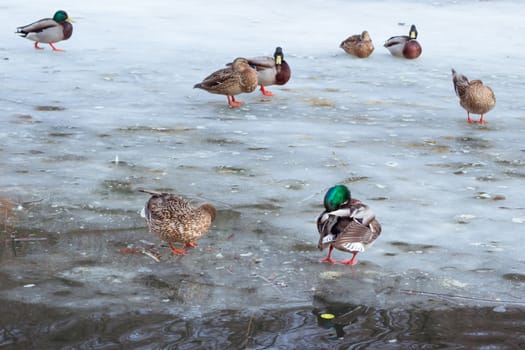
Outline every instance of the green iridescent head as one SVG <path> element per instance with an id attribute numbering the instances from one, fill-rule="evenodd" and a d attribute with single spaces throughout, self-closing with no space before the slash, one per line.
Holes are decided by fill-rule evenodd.
<path id="1" fill-rule="evenodd" d="M 333 211 L 338 209 L 340 205 L 346 202 L 351 200 L 351 193 L 349 189 L 344 185 L 337 185 L 330 188 L 326 193 L 324 199 L 324 206 L 327 211 Z"/>
<path id="2" fill-rule="evenodd" d="M 66 12 L 62 10 L 57 10 L 53 17 L 53 20 L 59 23 L 68 20 L 69 17 L 68 16 Z"/>

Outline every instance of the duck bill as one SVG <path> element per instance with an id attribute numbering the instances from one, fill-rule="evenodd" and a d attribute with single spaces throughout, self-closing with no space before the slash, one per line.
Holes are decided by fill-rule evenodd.
<path id="1" fill-rule="evenodd" d="M 275 64 L 276 66 L 280 66 L 282 63 L 282 57 L 281 55 L 277 55 L 275 58 Z"/>
<path id="2" fill-rule="evenodd" d="M 417 37 L 418 33 L 416 28 L 413 24 L 410 29 L 409 36 L 409 38 L 413 40 L 417 39 Z"/>
<path id="3" fill-rule="evenodd" d="M 75 21 L 71 18 L 69 17 L 65 20 L 71 23 L 75 23 Z"/>
<path id="4" fill-rule="evenodd" d="M 276 57 L 275 55 L 275 64 L 277 73 L 280 73 L 282 64 L 282 57 L 281 55 L 277 55 Z"/>

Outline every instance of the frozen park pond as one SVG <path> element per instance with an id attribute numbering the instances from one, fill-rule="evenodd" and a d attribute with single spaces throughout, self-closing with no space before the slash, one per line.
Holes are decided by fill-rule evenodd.
<path id="1" fill-rule="evenodd" d="M 518 1 L 294 1 L 241 2 L 99 1 L 68 3 L 65 9 L 75 21 L 72 39 L 57 44 L 65 53 L 33 49 L 32 43 L 13 34 L 16 27 L 53 14 L 64 3 L 4 0 L 0 6 L 4 18 L 0 32 L 0 141 L 0 304 L 0 348 L 118 349 L 122 348 L 238 349 L 333 348 L 408 348 L 414 346 L 508 349 L 524 346 L 525 260 L 523 256 L 525 212 L 525 99 L 525 38 L 524 5 Z M 359 256 L 355 267 L 320 264 L 315 222 L 327 187 L 342 182 L 373 209 L 384 230 L 373 248 Z M 187 256 L 173 256 L 164 243 L 151 236 L 139 213 L 147 198 L 138 188 L 178 192 L 194 200 L 215 202 L 219 212 L 212 228 Z M 269 55 L 280 45 L 293 72 L 286 86 L 269 88 L 276 96 L 266 98 L 257 91 L 238 96 L 246 105 L 230 110 L 224 98 L 191 87 L 235 57 Z M 469 124 L 452 87 L 450 68 L 490 85 L 497 97 L 496 107 L 486 115 L 486 125 Z M 406 34 L 411 24 L 416 23 L 424 54 L 412 61 L 393 58 L 381 44 L 392 35 Z M 376 49 L 369 59 L 354 59 L 338 47 L 342 40 L 365 29 L 369 31 Z M 153 242 L 162 256 L 160 263 L 143 254 L 123 254 L 144 245 Z M 337 316 L 331 323 L 317 317 L 325 312 Z M 347 255 L 335 252 L 337 260 Z"/>

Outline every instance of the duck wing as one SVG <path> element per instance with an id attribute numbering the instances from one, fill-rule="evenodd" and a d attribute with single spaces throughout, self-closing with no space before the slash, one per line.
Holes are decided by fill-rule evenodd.
<path id="1" fill-rule="evenodd" d="M 28 34 L 29 33 L 35 33 L 40 32 L 46 29 L 59 26 L 57 22 L 50 18 L 46 18 L 24 26 L 20 27 L 17 28 L 17 32 L 16 33 L 24 36 Z"/>
<path id="2" fill-rule="evenodd" d="M 355 45 L 361 42 L 361 35 L 357 34 L 358 35 L 353 35 L 348 37 L 348 38 L 341 42 L 340 47 L 342 48 L 345 46 L 350 46 Z"/>
<path id="3" fill-rule="evenodd" d="M 399 36 L 394 36 L 385 41 L 384 47 L 386 47 L 386 48 L 398 45 L 404 45 L 409 39 L 409 37 L 405 35 L 401 35 Z"/>
<path id="4" fill-rule="evenodd" d="M 334 245 L 335 248 L 343 251 L 360 252 L 364 251 L 366 247 L 373 243 L 377 239 L 381 232 L 381 226 L 374 218 L 369 225 L 362 224 L 354 220 L 346 226 L 343 232 L 338 235 Z"/>
<path id="5" fill-rule="evenodd" d="M 272 57 L 266 56 L 262 56 L 260 57 L 256 57 L 247 59 L 249 64 L 257 71 L 270 68 L 275 68 L 275 59 Z"/>
<path id="6" fill-rule="evenodd" d="M 317 228 L 320 236 L 319 238 L 318 247 L 321 251 L 328 245 L 332 243 L 337 239 L 338 235 L 346 229 L 346 228 L 353 220 L 352 218 L 345 216 L 341 216 L 331 215 L 327 212 L 323 212 L 319 217 L 317 221 Z"/>
<path id="7" fill-rule="evenodd" d="M 206 90 L 208 89 L 212 89 L 220 85 L 225 83 L 227 80 L 231 79 L 234 72 L 232 68 L 228 66 L 228 68 L 221 69 L 214 72 L 205 78 L 204 78 L 202 82 L 195 85 L 194 88 L 201 88 Z"/>

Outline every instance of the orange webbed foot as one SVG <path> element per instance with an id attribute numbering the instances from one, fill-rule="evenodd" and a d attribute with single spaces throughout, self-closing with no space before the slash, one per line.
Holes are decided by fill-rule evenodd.
<path id="1" fill-rule="evenodd" d="M 337 262 L 331 256 L 333 249 L 334 249 L 332 245 L 331 246 L 330 244 L 328 253 L 326 257 L 322 259 L 320 259 L 320 262 L 327 262 L 331 264 L 335 264 Z"/>
<path id="2" fill-rule="evenodd" d="M 64 50 L 57 48 L 51 43 L 48 44 L 52 47 L 53 51 L 61 52 L 65 52 Z"/>
<path id="3" fill-rule="evenodd" d="M 184 246 L 189 248 L 193 248 L 198 246 L 198 243 L 194 241 L 190 242 L 184 243 Z"/>
<path id="4" fill-rule="evenodd" d="M 344 260 L 340 262 L 340 263 L 344 265 L 348 265 L 352 266 L 356 264 L 357 262 L 356 258 L 357 252 L 354 252 L 352 258 L 348 260 Z"/>
<path id="5" fill-rule="evenodd" d="M 330 257 L 326 257 L 319 260 L 321 262 L 326 262 L 331 264 L 335 264 L 336 262 L 337 261 Z"/>
<path id="6" fill-rule="evenodd" d="M 340 264 L 353 266 L 353 265 L 357 264 L 357 262 L 353 257 L 352 259 L 340 261 Z"/>
<path id="7" fill-rule="evenodd" d="M 263 95 L 266 96 L 274 96 L 274 94 L 272 92 L 265 89 L 264 85 L 261 85 L 261 86 L 260 90 Z"/>
<path id="8" fill-rule="evenodd" d="M 187 253 L 186 250 L 182 249 L 183 248 L 178 248 L 174 247 L 172 243 L 168 243 L 168 244 L 170 248 L 173 253 L 173 254 L 178 255 L 185 255 Z"/>
<path id="9" fill-rule="evenodd" d="M 242 101 L 236 101 L 234 96 L 227 96 L 228 99 L 228 103 L 230 108 L 235 108 L 240 106 L 245 103 Z"/>
<path id="10" fill-rule="evenodd" d="M 34 48 L 38 50 L 42 50 L 44 49 L 38 46 L 38 42 L 35 42 L 34 47 Z"/>
<path id="11" fill-rule="evenodd" d="M 233 101 L 229 103 L 230 108 L 235 108 L 240 106 L 245 103 L 241 101 Z"/>

